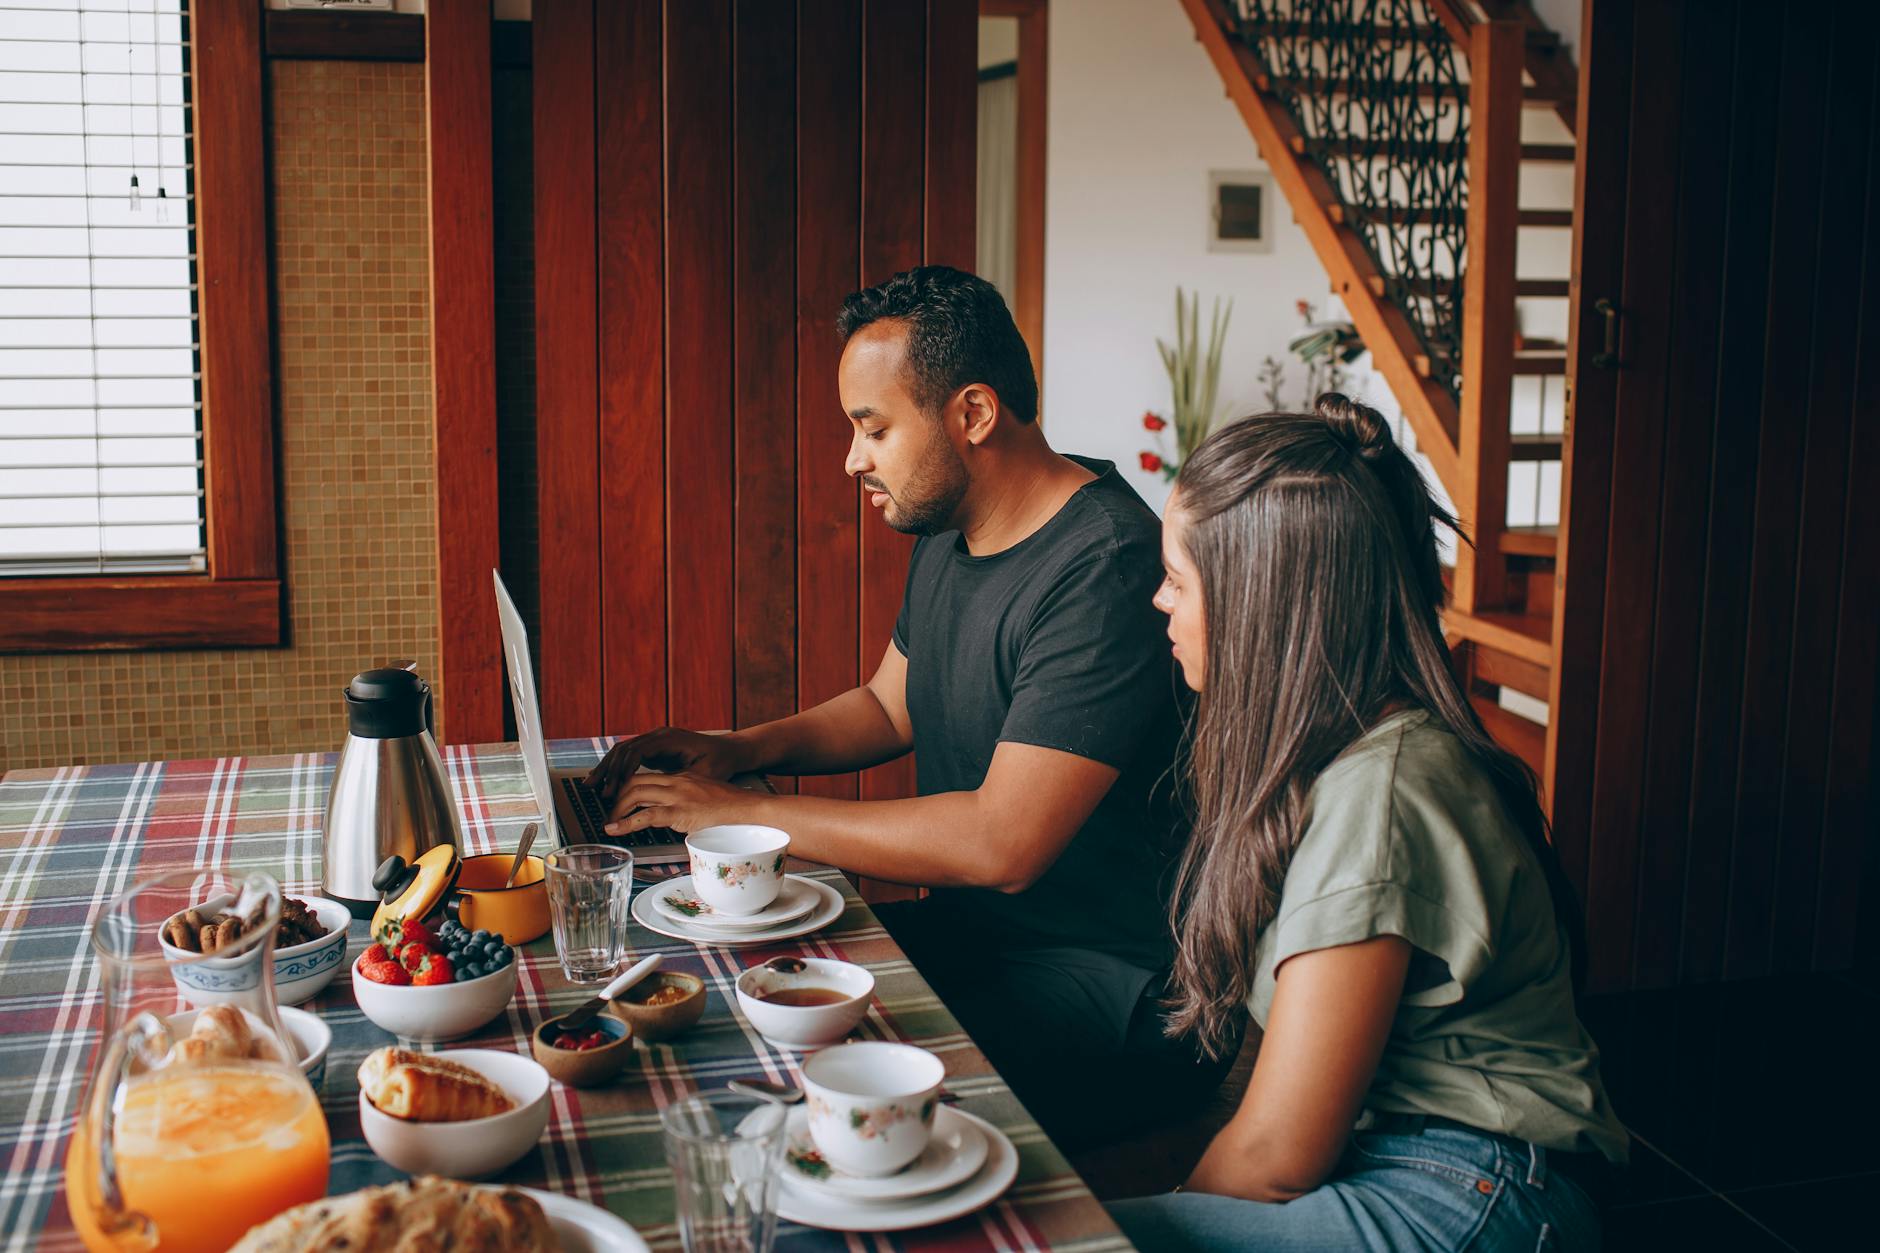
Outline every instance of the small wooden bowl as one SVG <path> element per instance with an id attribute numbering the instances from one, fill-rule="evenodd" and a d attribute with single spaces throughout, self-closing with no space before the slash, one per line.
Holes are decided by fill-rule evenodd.
<path id="1" fill-rule="evenodd" d="M 634 1029 L 630 1022 L 602 1011 L 586 1025 L 600 1027 L 614 1037 L 611 1042 L 591 1050 L 574 1050 L 557 1047 L 548 1041 L 561 1030 L 561 1018 L 551 1018 L 537 1027 L 532 1038 L 532 1052 L 535 1059 L 555 1080 L 577 1088 L 593 1087 L 608 1082 L 622 1070 L 632 1058 Z"/>
<path id="2" fill-rule="evenodd" d="M 696 976 L 677 972 L 658 972 L 647 977 L 612 1002 L 613 1012 L 632 1026 L 634 1033 L 641 1039 L 650 1043 L 665 1040 L 693 1026 L 704 1013 L 707 1000 L 704 981 Z M 687 993 L 684 999 L 661 1005 L 648 1006 L 645 999 L 666 987 L 678 987 Z"/>

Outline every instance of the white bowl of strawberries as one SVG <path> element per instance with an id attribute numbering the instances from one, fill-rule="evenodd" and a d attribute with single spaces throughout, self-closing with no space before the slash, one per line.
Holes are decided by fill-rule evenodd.
<path id="1" fill-rule="evenodd" d="M 446 1040 L 468 1035 L 497 1017 L 512 1000 L 518 978 L 514 950 L 454 929 L 444 938 L 422 923 L 404 922 L 391 927 L 352 964 L 351 977 L 355 1001 L 369 1020 L 390 1033 L 413 1040 Z"/>

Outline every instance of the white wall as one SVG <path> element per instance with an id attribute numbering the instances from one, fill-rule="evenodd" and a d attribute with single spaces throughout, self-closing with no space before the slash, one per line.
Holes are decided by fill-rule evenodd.
<path id="1" fill-rule="evenodd" d="M 1303 369 L 1285 353 L 1286 340 L 1299 328 L 1296 300 L 1337 311 L 1323 267 L 1281 198 L 1273 207 L 1273 251 L 1257 255 L 1207 252 L 1208 171 L 1263 169 L 1256 146 L 1176 0 L 1075 0 L 1054 8 L 1050 34 L 1043 403 L 1047 431 L 1055 448 L 1116 460 L 1150 503 L 1160 507 L 1167 490 L 1161 478 L 1138 469 L 1138 451 L 1151 446 L 1139 420 L 1146 409 L 1168 412 L 1169 386 L 1154 339 L 1173 339 L 1175 286 L 1201 292 L 1203 330 L 1212 296 L 1233 297 L 1234 309 L 1221 378 L 1222 415 L 1263 408 L 1254 375 L 1267 354 L 1290 362 L 1287 399 L 1295 404 L 1303 386 Z M 1349 384 L 1354 393 L 1394 413 L 1388 390 L 1364 363 Z"/>

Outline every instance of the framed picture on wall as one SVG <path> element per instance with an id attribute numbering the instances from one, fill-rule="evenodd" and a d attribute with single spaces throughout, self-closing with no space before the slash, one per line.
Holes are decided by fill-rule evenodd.
<path id="1" fill-rule="evenodd" d="M 1265 171 L 1216 171 L 1209 171 L 1208 208 L 1208 252 L 1264 253 L 1272 250 L 1272 218 L 1275 190 L 1271 174 Z"/>

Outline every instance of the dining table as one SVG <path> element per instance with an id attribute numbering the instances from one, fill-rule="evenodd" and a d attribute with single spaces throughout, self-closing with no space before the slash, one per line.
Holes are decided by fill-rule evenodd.
<path id="1" fill-rule="evenodd" d="M 89 930 L 111 900 L 148 873 L 207 865 L 268 872 L 294 896 L 316 894 L 321 884 L 323 816 L 336 755 L 303 754 L 11 770 L 0 778 L 0 1252 L 81 1249 L 66 1206 L 63 1162 L 100 1036 L 103 988 Z M 559 1193 L 603 1208 L 625 1219 L 654 1250 L 682 1248 L 659 1116 L 664 1106 L 733 1079 L 796 1082 L 803 1057 L 768 1045 L 743 1017 L 732 985 L 745 967 L 782 954 L 836 958 L 865 966 L 876 978 L 874 998 L 855 1038 L 907 1042 L 928 1050 L 944 1061 L 946 1087 L 965 1110 L 997 1126 L 1018 1150 L 1018 1176 L 1002 1197 L 978 1211 L 937 1226 L 885 1234 L 835 1232 L 782 1221 L 775 1246 L 781 1250 L 1127 1250 L 1131 1244 L 840 871 L 802 862 L 792 868 L 840 890 L 846 907 L 835 923 L 799 939 L 739 950 L 671 939 L 630 923 L 627 960 L 660 953 L 664 969 L 701 976 L 710 1000 L 692 1029 L 661 1044 L 635 1043 L 635 1056 L 616 1081 L 587 1090 L 552 1085 L 548 1126 L 535 1150 L 494 1180 Z M 320 1014 L 333 1033 L 321 1098 L 332 1141 L 329 1193 L 337 1195 L 404 1177 L 373 1154 L 361 1135 L 356 1069 L 367 1053 L 396 1039 L 363 1016 L 344 974 L 301 1008 Z M 463 853 L 513 851 L 526 824 L 541 820 L 515 744 L 449 745 L 442 754 L 457 803 Z M 551 934 L 519 947 L 517 991 L 503 1015 L 453 1046 L 502 1049 L 528 1055 L 533 1028 L 591 994 L 563 979 Z M 554 767 L 592 765 L 613 741 L 605 737 L 550 742 Z M 365 921 L 352 922 L 348 958 L 370 943 Z"/>

